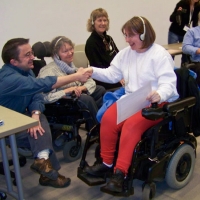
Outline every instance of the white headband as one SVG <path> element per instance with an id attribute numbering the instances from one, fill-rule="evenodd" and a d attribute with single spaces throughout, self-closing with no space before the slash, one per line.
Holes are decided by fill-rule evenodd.
<path id="1" fill-rule="evenodd" d="M 56 46 L 58 43 L 62 38 L 61 36 L 56 42 L 54 47 L 56 47 Z"/>

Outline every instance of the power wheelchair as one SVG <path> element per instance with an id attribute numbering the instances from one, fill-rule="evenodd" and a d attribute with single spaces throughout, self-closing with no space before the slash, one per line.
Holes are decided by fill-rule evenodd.
<path id="1" fill-rule="evenodd" d="M 196 116 L 200 114 L 199 97 L 199 91 L 194 78 L 189 75 L 189 70 L 185 68 L 175 70 L 177 77 L 177 90 L 181 98 L 174 102 L 166 104 L 161 108 L 157 108 L 155 103 L 149 108 L 144 108 L 142 111 L 142 115 L 149 120 L 154 120 L 164 118 L 161 122 L 145 131 L 141 139 L 135 147 L 130 168 L 127 176 L 124 180 L 123 187 L 123 191 L 119 193 L 107 191 L 105 186 L 101 187 L 100 190 L 115 196 L 123 196 L 127 197 L 134 194 L 133 182 L 134 178 L 143 181 L 142 190 L 142 199 L 145 200 L 154 198 L 156 191 L 156 186 L 155 181 L 161 181 L 165 180 L 167 182 L 168 186 L 174 189 L 179 189 L 185 186 L 190 180 L 193 173 L 195 162 L 197 143 L 195 136 L 199 135 L 200 126 L 196 121 Z M 83 170 L 88 164 L 86 160 L 88 150 L 93 144 L 97 143 L 95 154 L 96 162 L 101 162 L 100 153 L 99 134 L 100 125 L 96 125 L 88 134 L 85 145 L 81 161 L 77 171 L 77 177 L 90 186 L 100 185 L 106 183 L 106 177 L 95 177 L 88 174 Z M 117 150 L 116 152 L 116 158 L 117 156 Z"/>
<path id="2" fill-rule="evenodd" d="M 89 116 L 87 119 L 82 116 L 85 111 L 90 116 L 90 112 L 85 109 L 81 109 L 77 104 L 77 98 L 73 94 L 67 98 L 69 99 L 61 99 L 54 103 L 49 104 L 45 104 L 45 109 L 44 113 L 50 125 L 51 130 L 52 134 L 53 146 L 55 151 L 63 151 L 64 160 L 67 162 L 71 162 L 76 160 L 80 158 L 82 154 L 83 150 L 82 144 L 82 140 L 79 134 L 79 129 L 82 124 L 87 124 L 87 120 L 92 120 Z M 34 63 L 34 67 L 33 71 L 36 77 L 37 76 L 41 68 L 46 65 L 45 57 L 51 57 L 50 46 L 50 42 L 36 42 L 32 47 L 34 54 L 38 59 L 33 61 Z M 56 142 L 59 137 L 62 140 L 62 144 L 57 144 Z"/>

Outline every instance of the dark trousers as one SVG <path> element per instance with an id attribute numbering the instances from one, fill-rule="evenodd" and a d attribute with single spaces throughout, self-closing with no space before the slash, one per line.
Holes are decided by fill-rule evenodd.
<path id="1" fill-rule="evenodd" d="M 179 43 L 183 42 L 183 40 L 184 36 L 178 35 L 174 33 L 169 31 L 168 34 L 168 44 L 171 44 L 181 42 Z M 181 65 L 184 63 L 188 63 L 189 60 L 188 59 L 187 55 L 183 53 L 182 54 L 181 61 Z M 174 59 L 174 56 L 171 57 Z"/>
<path id="2" fill-rule="evenodd" d="M 22 132 L 17 133 L 16 136 L 17 147 L 23 147 L 31 149 L 31 150 L 33 154 L 34 158 L 36 158 L 39 152 L 46 149 L 49 149 L 51 153 L 50 154 L 49 158 L 53 167 L 55 170 L 59 170 L 60 169 L 60 165 L 57 158 L 52 146 L 52 137 L 51 132 L 48 121 L 47 120 L 45 116 L 46 115 L 41 114 L 40 117 L 40 122 L 42 127 L 45 131 L 45 133 L 41 136 L 42 135 L 38 134 L 38 139 L 33 139 L 35 138 L 31 137 L 29 133 L 27 133 L 27 130 Z M 31 115 L 27 113 L 25 115 L 29 116 Z"/>
<path id="3" fill-rule="evenodd" d="M 192 66 L 191 63 L 189 69 L 193 71 L 197 74 L 197 78 L 196 78 L 198 86 L 200 87 L 200 62 L 192 62 L 193 64 Z"/>
<path id="4" fill-rule="evenodd" d="M 103 97 L 106 91 L 104 87 L 102 86 L 96 85 L 96 89 L 95 90 L 91 95 L 83 94 L 80 96 L 78 100 L 78 104 L 80 107 L 81 108 L 87 109 L 89 112 L 90 113 L 84 112 L 83 114 L 84 118 L 88 119 L 88 120 L 87 121 L 87 126 L 89 130 L 95 125 L 99 123 L 98 122 L 96 118 L 96 116 L 98 109 L 102 106 L 103 102 Z M 88 118 L 90 118 L 89 120 Z"/>

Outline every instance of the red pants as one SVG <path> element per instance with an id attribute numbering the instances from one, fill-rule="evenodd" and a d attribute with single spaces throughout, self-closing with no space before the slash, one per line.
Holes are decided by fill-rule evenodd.
<path id="1" fill-rule="evenodd" d="M 141 111 L 138 112 L 124 121 L 117 125 L 116 123 L 117 121 L 117 107 L 115 102 L 104 114 L 102 118 L 100 132 L 101 154 L 101 156 L 103 160 L 106 164 L 111 164 L 113 163 L 115 148 L 116 150 L 116 146 L 118 139 L 118 135 L 121 130 L 120 142 L 119 145 L 118 156 L 115 168 L 120 170 L 124 173 L 126 174 L 128 173 L 128 169 L 130 166 L 132 159 L 133 152 L 136 145 L 141 139 L 142 134 L 149 128 L 158 123 L 161 119 L 154 121 L 149 120 L 142 117 L 141 112 Z"/>

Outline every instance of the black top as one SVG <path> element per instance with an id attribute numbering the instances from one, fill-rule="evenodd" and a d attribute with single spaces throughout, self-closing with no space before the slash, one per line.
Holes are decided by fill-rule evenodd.
<path id="1" fill-rule="evenodd" d="M 193 14 L 192 19 L 190 22 L 190 3 L 183 0 L 182 0 L 177 3 L 175 8 L 173 12 L 170 16 L 170 22 L 172 22 L 169 28 L 169 31 L 174 33 L 180 36 L 184 36 L 186 32 L 186 31 L 183 30 L 184 26 L 186 26 L 190 24 L 193 19 L 194 20 L 196 21 L 196 19 L 197 15 L 194 16 L 194 11 Z M 183 11 L 177 11 L 179 7 L 183 7 L 181 8 L 185 10 Z M 181 23 L 179 25 L 179 21 L 180 19 Z M 195 4 L 195 8 L 196 6 L 198 4 Z"/>
<path id="2" fill-rule="evenodd" d="M 103 34 L 103 36 L 101 36 L 95 31 L 93 31 L 88 39 L 87 39 L 85 47 L 85 52 L 91 66 L 92 66 L 100 68 L 105 68 L 109 67 L 112 60 L 119 51 L 114 42 L 111 36 L 107 35 L 105 31 Z M 105 83 L 95 80 L 96 82 L 96 84 L 104 86 L 106 89 L 117 88 L 115 87 L 119 87 L 122 85 L 120 83 L 114 84 Z"/>
<path id="3" fill-rule="evenodd" d="M 193 21 L 192 19 L 193 24 L 192 22 L 193 27 L 198 26 L 198 15 L 200 11 L 200 5 L 199 3 L 196 7 L 195 5 L 193 16 Z"/>

